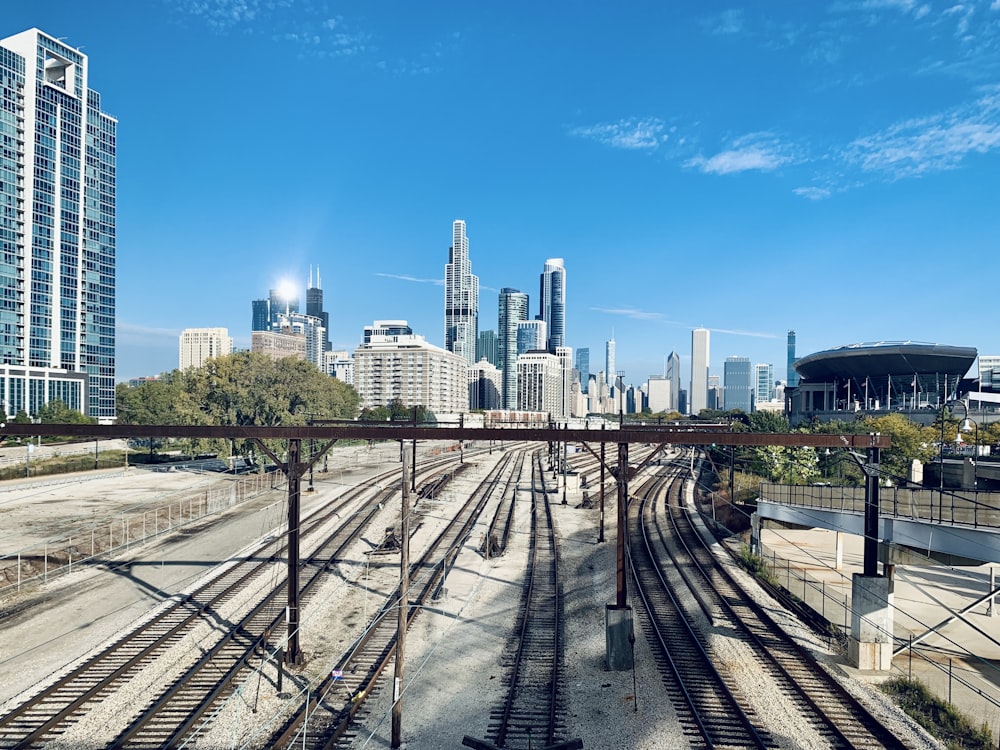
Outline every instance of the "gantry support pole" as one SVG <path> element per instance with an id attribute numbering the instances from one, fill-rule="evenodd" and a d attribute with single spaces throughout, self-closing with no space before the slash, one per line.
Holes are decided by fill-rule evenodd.
<path id="1" fill-rule="evenodd" d="M 605 463 L 605 444 L 602 440 L 600 452 L 600 521 L 598 543 L 603 543 L 605 540 L 605 481 L 606 464 Z"/>
<path id="2" fill-rule="evenodd" d="M 864 575 L 873 577 L 878 574 L 879 528 L 879 508 L 880 504 L 879 487 L 879 476 L 880 448 L 871 446 L 867 451 L 867 464 L 865 468 L 865 505 L 864 528 L 864 556 L 863 565 Z"/>
<path id="3" fill-rule="evenodd" d="M 628 477 L 629 473 L 628 460 L 628 443 L 619 443 L 618 450 L 617 484 L 618 490 L 618 504 L 617 517 L 618 521 L 617 538 L 617 595 L 616 604 L 618 608 L 624 608 L 628 606 L 627 599 L 626 541 L 627 529 Z"/>
<path id="4" fill-rule="evenodd" d="M 338 440 L 331 440 L 306 463 L 301 463 L 301 446 L 302 438 L 294 437 L 289 439 L 287 461 L 281 461 L 262 439 L 254 438 L 255 443 L 284 473 L 288 482 L 288 511 L 287 515 L 288 535 L 287 598 L 286 616 L 288 632 L 285 653 L 285 662 L 291 664 L 301 663 L 301 653 L 299 647 L 299 588 L 298 584 L 300 533 L 301 476 L 309 469 L 334 446 Z"/>
<path id="5" fill-rule="evenodd" d="M 300 531 L 299 527 L 301 491 L 300 470 L 301 438 L 295 438 L 289 441 L 287 477 L 288 485 L 288 562 L 287 607 L 286 613 L 288 634 L 285 659 L 288 664 L 297 664 L 301 662 L 299 643 L 299 553 Z"/>
<path id="6" fill-rule="evenodd" d="M 409 542 L 410 486 L 408 478 L 408 466 L 412 461 L 411 457 L 404 456 L 402 476 L 400 576 L 393 690 L 393 700 L 391 716 L 391 748 L 400 748 L 402 743 L 402 688 L 404 669 L 405 639 L 409 610 Z"/>

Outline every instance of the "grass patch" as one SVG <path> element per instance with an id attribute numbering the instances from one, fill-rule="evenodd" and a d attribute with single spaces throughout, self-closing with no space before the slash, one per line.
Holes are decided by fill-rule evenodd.
<path id="1" fill-rule="evenodd" d="M 893 677 L 881 686 L 882 691 L 889 695 L 904 711 L 930 733 L 944 743 L 951 750 L 967 749 L 974 750 L 990 750 L 994 747 L 992 734 L 987 726 L 976 728 L 970 720 L 949 704 L 933 695 L 921 682 L 901 677 Z"/>
<path id="2" fill-rule="evenodd" d="M 771 572 L 763 558 L 752 553 L 748 545 L 742 544 L 736 559 L 739 566 L 755 577 L 777 587 L 777 580 Z"/>

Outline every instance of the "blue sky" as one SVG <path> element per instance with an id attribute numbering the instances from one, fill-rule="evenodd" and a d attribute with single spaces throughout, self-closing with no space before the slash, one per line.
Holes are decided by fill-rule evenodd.
<path id="1" fill-rule="evenodd" d="M 615 333 L 619 367 L 634 384 L 662 371 L 664 357 L 676 349 L 687 373 L 692 327 L 711 328 L 711 372 L 732 354 L 774 364 L 777 378 L 785 378 L 785 331 L 796 329 L 799 355 L 861 341 L 910 340 L 974 346 L 983 354 L 1000 354 L 993 290 L 1000 264 L 1000 1 L 871 0 L 663 3 L 325 2 L 321 0 L 174 0 L 74 2 L 15 0 L 4 5 L 2 37 L 35 26 L 89 55 L 90 83 L 119 122 L 118 378 L 151 375 L 177 367 L 177 336 L 186 327 L 226 326 L 238 346 L 249 347 L 251 303 L 287 278 L 304 290 L 310 266 L 320 268 L 334 347 L 353 349 L 372 319 L 403 318 L 435 345 L 443 342 L 443 276 L 454 218 L 467 220 L 473 270 L 480 278 L 480 328 L 496 328 L 496 292 L 507 285 L 527 292 L 537 313 L 538 278 L 546 257 L 565 257 L 568 295 L 567 344 L 591 350 L 591 370 L 604 369 L 604 342 Z"/>

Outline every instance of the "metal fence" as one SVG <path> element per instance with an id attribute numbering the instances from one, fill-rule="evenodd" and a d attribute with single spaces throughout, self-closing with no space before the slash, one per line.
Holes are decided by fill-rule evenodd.
<path id="1" fill-rule="evenodd" d="M 996 740 L 1000 723 L 1000 697 L 995 688 L 1000 676 L 992 665 L 971 655 L 957 666 L 950 657 L 943 663 L 938 649 L 927 648 L 893 636 L 894 651 L 898 652 L 892 666 L 892 674 L 913 678 L 916 663 L 920 680 L 937 696 L 953 705 L 975 706 L 976 716 L 988 720 Z M 852 582 L 850 577 L 841 573 L 836 581 L 826 581 L 815 578 L 804 569 L 782 557 L 773 549 L 761 544 L 760 555 L 771 581 L 818 614 L 829 624 L 831 639 L 839 630 L 840 640 L 845 641 L 850 635 L 852 611 L 851 593 Z"/>
<path id="2" fill-rule="evenodd" d="M 0 556 L 0 597 L 17 593 L 25 586 L 47 582 L 50 577 L 72 572 L 74 566 L 89 565 L 106 562 L 108 558 L 208 516 L 213 515 L 267 492 L 285 488 L 288 481 L 282 472 L 250 474 L 226 481 L 225 485 L 185 491 L 184 496 L 159 502 L 140 511 L 124 513 L 114 518 L 107 518 L 38 545 Z"/>
<path id="3" fill-rule="evenodd" d="M 945 490 L 881 487 L 879 491 L 880 514 L 938 523 L 957 524 L 975 527 L 1000 528 L 1000 493 L 971 490 Z M 760 497 L 768 501 L 819 509 L 863 513 L 865 505 L 865 489 L 858 487 L 773 484 L 764 482 L 760 487 Z"/>

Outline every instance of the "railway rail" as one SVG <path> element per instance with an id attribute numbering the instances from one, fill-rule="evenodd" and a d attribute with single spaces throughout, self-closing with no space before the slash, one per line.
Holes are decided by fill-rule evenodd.
<path id="1" fill-rule="evenodd" d="M 661 477 L 656 495 L 663 503 L 645 514 L 650 533 L 655 535 L 668 553 L 673 564 L 692 591 L 700 592 L 699 603 L 716 627 L 723 628 L 729 637 L 741 640 L 758 655 L 761 666 L 817 732 L 831 747 L 858 750 L 862 748 L 884 748 L 902 750 L 907 746 L 897 738 L 832 676 L 755 601 L 747 595 L 709 548 L 705 539 L 695 526 L 683 502 L 683 476 Z"/>
<path id="2" fill-rule="evenodd" d="M 397 607 L 407 607 L 407 628 L 439 591 L 447 572 L 493 494 L 500 487 L 506 486 L 506 478 L 515 466 L 514 455 L 507 452 L 497 463 L 419 559 L 409 567 L 410 586 L 404 604 L 397 595 L 390 596 L 375 614 L 364 632 L 337 661 L 333 669 L 309 694 L 293 714 L 268 740 L 267 746 L 275 748 L 295 748 L 303 746 L 332 748 L 351 741 L 352 719 L 363 707 L 368 697 L 381 686 L 380 678 L 395 656 L 397 626 L 396 619 Z"/>
<path id="3" fill-rule="evenodd" d="M 270 651 L 273 655 L 283 613 L 283 567 L 286 542 L 282 536 L 265 542 L 253 555 L 220 569 L 218 574 L 191 592 L 170 602 L 135 629 L 67 672 L 0 719 L 0 749 L 43 747 L 56 736 L 66 735 L 105 695 L 133 681 L 164 653 L 197 627 L 207 630 L 201 645 L 205 653 L 180 674 L 175 674 L 168 687 L 139 710 L 127 728 L 113 740 L 112 746 L 172 746 L 196 728 L 204 713 L 231 688 L 234 679 L 249 658 Z M 370 479 L 327 508 L 302 522 L 303 540 L 312 536 L 322 537 L 302 559 L 307 578 L 302 587 L 303 601 L 329 568 L 339 551 L 357 536 L 395 489 L 380 489 L 372 495 L 372 486 L 381 487 L 400 473 L 394 469 Z M 422 471 L 431 482 L 455 460 L 451 457 L 425 462 Z M 256 589 L 262 592 L 257 600 L 246 597 L 246 591 Z M 338 527 L 332 532 L 320 530 L 332 523 Z"/>
<path id="4" fill-rule="evenodd" d="M 561 740 L 565 727 L 562 718 L 560 696 L 560 668 L 562 657 L 562 592 L 559 576 L 557 543 L 548 494 L 545 489 L 540 460 L 537 456 L 532 464 L 530 546 L 520 611 L 506 679 L 506 697 L 502 705 L 491 714 L 490 734 L 496 746 L 501 748 L 532 747 L 536 743 L 542 747 L 549 747 Z"/>

